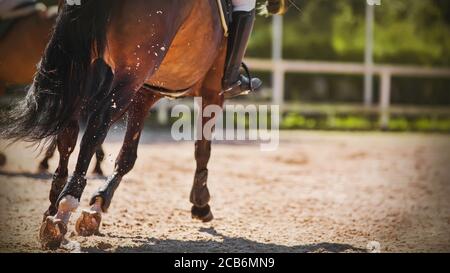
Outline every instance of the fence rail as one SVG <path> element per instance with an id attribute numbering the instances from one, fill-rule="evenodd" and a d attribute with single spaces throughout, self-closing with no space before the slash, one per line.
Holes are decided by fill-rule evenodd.
<path id="1" fill-rule="evenodd" d="M 315 61 L 270 60 L 258 59 L 247 59 L 246 61 L 252 70 L 267 71 L 273 72 L 274 78 L 273 95 L 272 93 L 273 103 L 278 104 L 282 107 L 284 104 L 284 94 L 285 90 L 284 81 L 285 74 L 289 72 L 298 73 L 305 73 L 309 74 L 313 73 L 322 74 L 340 74 L 363 75 L 368 71 L 371 73 L 380 77 L 380 94 L 378 107 L 380 116 L 380 125 L 384 130 L 388 126 L 390 117 L 391 93 L 391 85 L 392 77 L 412 77 L 435 78 L 450 78 L 450 68 L 433 68 L 409 66 L 387 65 L 378 65 L 368 66 L 358 63 L 319 62 Z"/>
<path id="2" fill-rule="evenodd" d="M 450 78 L 450 68 L 433 68 L 409 66 L 387 65 L 379 65 L 367 66 L 361 63 L 347 63 L 331 62 L 309 61 L 285 60 L 275 58 L 274 60 L 268 59 L 246 59 L 246 62 L 253 71 L 267 71 L 272 72 L 274 79 L 272 89 L 272 103 L 279 105 L 281 109 L 291 109 L 290 104 L 284 101 L 285 93 L 285 77 L 286 73 L 325 74 L 364 75 L 368 71 L 374 75 L 380 77 L 380 96 L 376 107 L 380 117 L 380 125 L 382 129 L 386 129 L 389 125 L 391 105 L 391 87 L 392 77 L 412 77 L 435 78 Z M 158 106 L 158 118 L 161 123 L 166 123 L 168 120 L 168 111 L 172 104 L 166 101 L 162 101 Z M 365 107 L 373 113 L 374 106 L 366 107 L 362 101 L 361 107 Z"/>

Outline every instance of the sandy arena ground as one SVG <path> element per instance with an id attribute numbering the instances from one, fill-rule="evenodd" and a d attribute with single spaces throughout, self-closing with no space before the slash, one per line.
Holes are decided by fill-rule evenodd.
<path id="1" fill-rule="evenodd" d="M 437 135 L 362 133 L 325 133 L 293 132 L 283 133 L 279 151 L 270 153 L 261 152 L 257 144 L 240 145 L 214 144 L 210 165 L 209 186 L 212 197 L 211 205 L 215 218 L 213 222 L 204 224 L 191 219 L 189 197 L 195 166 L 193 144 L 189 142 L 177 143 L 167 140 L 152 141 L 147 132 L 140 147 L 138 163 L 117 191 L 109 212 L 104 217 L 101 236 L 85 238 L 77 236 L 74 231 L 74 223 L 80 211 L 72 219 L 68 235 L 71 242 L 59 251 L 88 252 L 365 252 L 369 241 L 379 241 L 382 252 L 450 252 L 450 137 Z M 0 252 L 42 252 L 37 237 L 42 215 L 48 205 L 49 175 L 36 175 L 37 163 L 36 154 L 22 143 L 3 150 L 8 156 L 8 163 L 0 173 Z M 105 147 L 108 156 L 103 168 L 109 173 L 120 145 L 118 141 L 110 139 Z M 85 208 L 93 191 L 101 185 L 102 178 L 90 177 L 80 209 Z M 52 159 L 50 169 L 56 168 L 56 159 Z M 73 170 L 75 155 L 70 164 Z"/>

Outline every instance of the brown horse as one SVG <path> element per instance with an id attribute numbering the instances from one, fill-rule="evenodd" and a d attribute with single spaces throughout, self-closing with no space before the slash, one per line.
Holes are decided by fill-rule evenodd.
<path id="1" fill-rule="evenodd" d="M 58 8 L 54 6 L 44 10 L 35 12 L 27 16 L 21 18 L 17 18 L 11 27 L 7 32 L 0 40 L 0 95 L 4 94 L 6 88 L 17 86 L 24 86 L 31 83 L 36 72 L 36 67 L 40 60 L 47 44 L 55 22 Z M 42 161 L 39 163 L 39 172 L 46 172 L 49 167 L 48 161 L 52 158 L 57 147 L 56 141 L 53 141 L 49 146 Z M 101 167 L 101 163 L 104 158 L 104 151 L 100 145 L 96 152 L 97 159 L 94 170 L 95 174 L 104 175 Z M 0 167 L 6 163 L 6 155 L 0 154 Z"/>
<path id="2" fill-rule="evenodd" d="M 25 85 L 31 83 L 33 77 L 36 72 L 36 66 L 40 60 L 46 46 L 48 42 L 52 27 L 55 22 L 56 16 L 56 9 L 52 8 L 45 11 L 38 11 L 28 16 L 22 18 L 18 18 L 8 31 L 0 40 L 0 95 L 2 95 L 7 87 L 17 85 Z"/>
<path id="3" fill-rule="evenodd" d="M 94 109 L 90 116 L 86 131 L 83 137 L 76 167 L 72 178 L 63 186 L 68 173 L 54 175 L 60 181 L 52 188 L 51 203 L 59 209 L 54 217 L 47 217 L 41 228 L 40 237 L 44 247 L 58 247 L 63 239 L 71 213 L 78 207 L 79 201 L 86 184 L 86 172 L 97 146 L 102 144 L 111 125 L 128 111 L 128 126 L 124 144 L 116 162 L 115 172 L 93 198 L 91 211 L 85 211 L 77 222 L 77 231 L 83 235 L 90 235 L 98 231 L 102 212 L 106 212 L 114 192 L 124 175 L 131 170 L 136 159 L 136 152 L 145 117 L 150 107 L 162 97 L 159 91 L 176 93 L 181 90 L 189 96 L 202 96 L 203 106 L 223 104 L 222 86 L 221 82 L 226 52 L 226 43 L 216 0 L 173 0 L 159 1 L 137 0 L 124 1 L 114 0 L 87 0 L 80 6 L 65 5 L 57 20 L 56 26 L 26 100 L 5 117 L 10 121 L 1 133 L 4 138 L 38 141 L 57 135 L 59 153 L 68 157 L 74 149 L 78 132 L 78 118 L 83 109 Z M 190 200 L 193 204 L 192 217 L 205 221 L 213 220 L 208 202 L 210 198 L 207 186 L 208 164 L 211 147 L 210 141 L 204 137 L 195 144 L 195 156 L 197 164 Z M 99 76 L 103 79 L 98 92 L 86 92 L 86 86 Z M 95 65 L 100 59 L 106 63 L 111 69 L 104 73 Z M 204 124 L 212 118 L 203 118 Z M 151 87 L 142 88 L 145 83 Z"/>

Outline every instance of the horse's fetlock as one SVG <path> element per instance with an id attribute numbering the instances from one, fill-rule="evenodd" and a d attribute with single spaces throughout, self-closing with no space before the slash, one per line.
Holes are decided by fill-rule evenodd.
<path id="1" fill-rule="evenodd" d="M 58 210 L 60 211 L 67 212 L 71 212 L 75 211 L 78 208 L 79 204 L 79 200 L 74 197 L 70 195 L 66 195 L 59 203 Z"/>

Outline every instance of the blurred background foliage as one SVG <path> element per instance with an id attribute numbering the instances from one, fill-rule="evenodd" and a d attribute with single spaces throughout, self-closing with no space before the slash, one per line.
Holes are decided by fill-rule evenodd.
<path id="1" fill-rule="evenodd" d="M 381 6 L 376 6 L 375 41 L 374 57 L 376 62 L 382 63 L 411 64 L 441 66 L 450 66 L 450 0 L 381 0 Z M 291 59 L 362 62 L 364 54 L 365 32 L 365 0 L 293 0 L 300 8 L 300 12 L 292 6 L 284 17 L 284 58 Z M 249 47 L 249 56 L 270 58 L 271 32 L 271 18 L 259 17 Z"/>
<path id="2" fill-rule="evenodd" d="M 381 6 L 375 6 L 375 34 L 374 59 L 376 63 L 445 67 L 450 66 L 450 0 L 381 0 Z M 291 7 L 284 17 L 283 54 L 284 59 L 293 59 L 350 62 L 363 62 L 365 41 L 365 0 L 293 0 L 301 10 Z M 287 101 L 310 102 L 329 102 L 333 103 L 352 102 L 361 102 L 363 97 L 363 76 L 308 75 L 292 74 L 287 76 L 286 83 L 287 87 L 286 97 Z M 450 105 L 450 79 L 393 78 L 393 104 Z M 258 17 L 252 38 L 249 45 L 248 56 L 258 58 L 271 58 L 271 18 Z M 378 97 L 378 80 L 375 80 L 375 98 Z M 271 75 L 261 75 L 269 84 Z"/>

